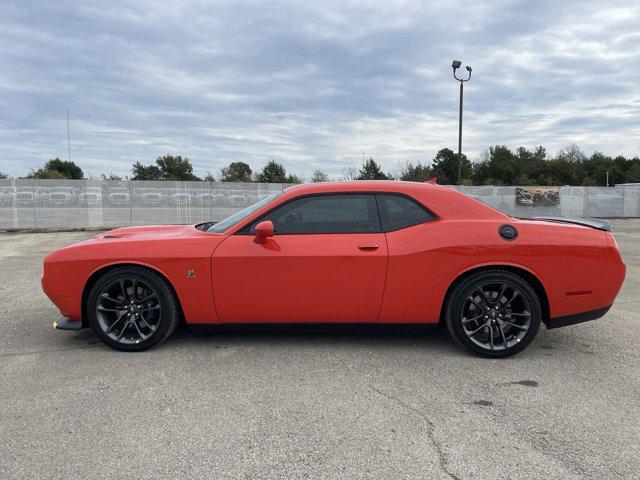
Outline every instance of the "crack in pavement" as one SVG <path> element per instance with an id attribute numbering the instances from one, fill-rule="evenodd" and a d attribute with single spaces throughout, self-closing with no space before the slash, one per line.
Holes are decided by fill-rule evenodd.
<path id="1" fill-rule="evenodd" d="M 435 424 L 421 411 L 405 402 L 399 398 L 383 391 L 374 386 L 373 383 L 369 383 L 369 388 L 376 393 L 392 401 L 403 408 L 417 415 L 427 423 L 427 435 L 438 455 L 439 463 L 442 471 L 449 477 L 455 480 L 460 480 L 462 479 L 449 470 L 447 454 L 435 438 L 434 433 Z"/>

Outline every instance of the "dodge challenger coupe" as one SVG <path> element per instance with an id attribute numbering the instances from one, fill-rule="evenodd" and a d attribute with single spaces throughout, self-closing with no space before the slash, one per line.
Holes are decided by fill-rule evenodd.
<path id="1" fill-rule="evenodd" d="M 599 318 L 609 310 L 623 282 L 626 269 L 607 221 L 592 219 L 543 218 L 521 219 L 510 217 L 451 188 L 428 183 L 385 181 L 361 181 L 298 185 L 272 195 L 216 223 L 118 228 L 53 252 L 44 259 L 43 290 L 64 315 L 53 324 L 58 330 L 91 327 L 104 343 L 118 350 L 139 351 L 155 346 L 170 336 L 180 320 L 193 325 L 210 324 L 336 322 L 446 325 L 456 341 L 478 355 L 501 358 L 522 351 L 536 336 L 542 321 L 549 329 Z"/>

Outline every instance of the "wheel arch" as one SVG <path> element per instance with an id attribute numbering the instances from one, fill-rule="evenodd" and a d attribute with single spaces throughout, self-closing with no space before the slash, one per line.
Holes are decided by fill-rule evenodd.
<path id="1" fill-rule="evenodd" d="M 81 320 L 83 328 L 89 327 L 87 307 L 88 295 L 95 284 L 100 277 L 112 270 L 123 267 L 136 267 L 145 269 L 161 276 L 166 281 L 175 297 L 179 309 L 180 321 L 184 321 L 184 316 L 181 304 L 180 299 L 174 286 L 168 275 L 155 266 L 140 262 L 130 262 L 115 262 L 103 265 L 97 268 L 90 274 L 85 282 L 82 293 L 81 302 Z"/>
<path id="2" fill-rule="evenodd" d="M 485 270 L 504 270 L 520 276 L 524 280 L 534 289 L 540 301 L 542 312 L 542 321 L 546 325 L 550 317 L 550 308 L 548 296 L 543 284 L 536 274 L 524 267 L 512 264 L 507 264 L 491 263 L 468 268 L 459 274 L 450 284 L 443 299 L 440 310 L 439 325 L 441 327 L 445 325 L 445 320 L 446 308 L 451 295 L 457 284 L 469 276 Z"/>

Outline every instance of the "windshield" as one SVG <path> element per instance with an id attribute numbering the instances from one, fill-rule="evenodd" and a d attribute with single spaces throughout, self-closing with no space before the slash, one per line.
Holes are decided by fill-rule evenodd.
<path id="1" fill-rule="evenodd" d="M 283 194 L 284 192 L 280 191 L 253 204 L 212 225 L 207 231 L 214 233 L 221 233 L 243 220 L 258 210 Z"/>

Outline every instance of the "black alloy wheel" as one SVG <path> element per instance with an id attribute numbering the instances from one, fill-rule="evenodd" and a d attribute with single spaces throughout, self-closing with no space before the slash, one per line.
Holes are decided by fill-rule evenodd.
<path id="1" fill-rule="evenodd" d="M 469 276 L 457 285 L 450 298 L 446 313 L 447 326 L 457 342 L 478 355 L 492 357 L 503 357 L 512 355 L 521 351 L 531 342 L 538 332 L 541 321 L 541 307 L 537 294 L 525 280 L 509 271 L 497 270 L 488 270 Z"/>
<path id="2" fill-rule="evenodd" d="M 141 267 L 120 267 L 110 271 L 98 279 L 88 296 L 87 311 L 90 324 L 96 334 L 104 343 L 113 348 L 126 351 L 142 351 L 160 343 L 173 333 L 178 321 L 178 308 L 174 293 L 165 279 L 155 272 Z"/>

